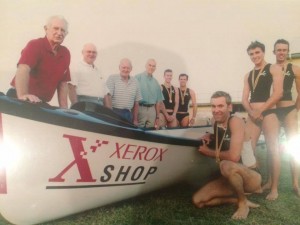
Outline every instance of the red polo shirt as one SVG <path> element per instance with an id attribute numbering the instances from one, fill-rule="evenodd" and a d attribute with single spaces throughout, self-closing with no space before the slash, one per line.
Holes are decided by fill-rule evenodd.
<path id="1" fill-rule="evenodd" d="M 70 81 L 70 73 L 69 69 L 70 59 L 70 53 L 68 49 L 64 46 L 60 46 L 59 45 L 56 56 L 52 51 L 50 44 L 47 38 L 46 37 L 42 38 L 36 39 L 30 41 L 25 48 L 21 51 L 21 57 L 18 64 L 24 64 L 28 65 L 31 69 L 30 73 L 29 88 L 29 94 L 35 95 L 45 102 L 49 102 L 52 98 L 60 82 L 66 82 Z M 15 78 L 11 81 L 11 85 L 15 87 Z"/>

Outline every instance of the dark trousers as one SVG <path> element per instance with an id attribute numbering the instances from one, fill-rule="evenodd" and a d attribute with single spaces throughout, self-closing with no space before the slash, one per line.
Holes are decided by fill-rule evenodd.
<path id="1" fill-rule="evenodd" d="M 121 117 L 126 119 L 127 120 L 132 123 L 132 119 L 133 120 L 131 111 L 127 109 L 123 109 L 113 108 L 113 111 L 117 114 L 121 116 Z"/>

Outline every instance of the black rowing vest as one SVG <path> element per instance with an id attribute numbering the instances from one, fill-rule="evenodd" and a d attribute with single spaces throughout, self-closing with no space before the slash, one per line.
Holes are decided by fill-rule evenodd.
<path id="1" fill-rule="evenodd" d="M 229 124 L 232 117 L 231 115 L 227 123 L 227 128 L 225 129 L 217 126 L 217 123 L 214 124 L 214 134 L 212 138 L 211 143 L 207 146 L 210 146 L 208 147 L 215 150 L 216 146 L 216 134 L 218 131 L 218 141 L 219 145 L 221 144 L 224 133 L 225 133 L 224 139 L 221 147 L 221 151 L 226 151 L 230 149 L 231 133 L 230 127 Z"/>
<path id="2" fill-rule="evenodd" d="M 260 70 L 255 70 L 254 75 L 254 81 L 257 79 L 259 79 L 255 88 L 255 90 L 252 82 L 253 72 L 251 71 L 249 72 L 248 81 L 250 87 L 251 95 L 250 101 L 251 103 L 260 102 L 265 102 L 269 99 L 270 95 L 271 88 L 273 81 L 272 75 L 270 72 L 270 68 L 271 64 L 267 64 L 264 68 L 260 77 L 258 77 L 259 73 Z"/>
<path id="3" fill-rule="evenodd" d="M 161 85 L 162 87 L 162 93 L 164 97 L 164 101 L 163 102 L 165 106 L 166 109 L 172 109 L 173 111 L 175 104 L 175 90 L 174 85 L 173 87 L 172 84 L 170 88 L 166 88 L 166 86 L 165 85 Z M 172 97 L 171 99 L 172 101 L 170 102 L 169 92 L 170 92 Z"/>
<path id="4" fill-rule="evenodd" d="M 182 92 L 180 88 L 178 88 L 179 94 L 179 101 L 178 112 L 188 112 L 188 108 L 190 100 L 191 100 L 190 90 L 191 89 L 187 88 L 185 94 L 183 90 Z M 183 100 L 183 104 L 182 105 L 182 100 Z M 182 98 L 183 96 L 183 99 Z"/>
<path id="5" fill-rule="evenodd" d="M 293 84 L 295 77 L 295 75 L 292 69 L 292 64 L 290 63 L 288 63 L 286 70 L 284 73 L 284 78 L 283 91 L 283 95 L 280 101 L 287 101 L 292 100 L 292 90 Z"/>

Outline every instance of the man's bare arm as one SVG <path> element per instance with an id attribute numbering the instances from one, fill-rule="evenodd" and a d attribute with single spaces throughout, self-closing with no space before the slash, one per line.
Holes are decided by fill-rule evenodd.
<path id="1" fill-rule="evenodd" d="M 76 89 L 76 86 L 72 84 L 69 83 L 68 86 L 69 93 L 69 97 L 71 104 L 72 105 L 78 101 Z"/>
<path id="2" fill-rule="evenodd" d="M 103 103 L 105 107 L 112 109 L 112 97 L 110 93 L 106 93 L 108 94 L 104 95 L 104 98 Z"/>
<path id="3" fill-rule="evenodd" d="M 176 119 L 176 114 L 178 110 L 179 104 L 179 95 L 178 88 L 174 88 L 175 90 L 175 103 L 174 107 L 173 114 L 175 117 Z"/>
<path id="4" fill-rule="evenodd" d="M 296 107 L 299 112 L 300 108 L 300 67 L 298 66 L 293 65 L 293 71 L 295 75 L 295 81 L 297 94 L 296 103 Z"/>
<path id="5" fill-rule="evenodd" d="M 68 86 L 67 82 L 63 82 L 59 83 L 57 90 L 57 94 L 58 98 L 59 107 L 64 108 L 68 108 Z"/>
<path id="6" fill-rule="evenodd" d="M 138 116 L 139 102 L 137 101 L 134 102 L 133 111 L 132 109 L 133 113 L 132 111 L 133 115 L 133 121 L 134 125 L 138 126 Z"/>
<path id="7" fill-rule="evenodd" d="M 247 73 L 244 77 L 244 84 L 242 98 L 242 102 L 243 106 L 247 112 L 249 114 L 250 114 L 252 109 L 251 108 L 249 101 L 250 91 L 250 89 L 248 81 L 249 74 Z"/>
<path id="8" fill-rule="evenodd" d="M 30 70 L 31 70 L 29 66 L 25 64 L 19 64 L 17 70 L 15 78 L 15 86 L 17 94 L 18 99 L 19 99 L 36 103 L 41 101 L 38 97 L 29 93 L 29 88 Z"/>
<path id="9" fill-rule="evenodd" d="M 192 105 L 193 110 L 192 111 L 192 118 L 190 120 L 190 125 L 194 125 L 197 112 L 197 109 L 196 96 L 194 91 L 190 89 L 190 90 Z"/>

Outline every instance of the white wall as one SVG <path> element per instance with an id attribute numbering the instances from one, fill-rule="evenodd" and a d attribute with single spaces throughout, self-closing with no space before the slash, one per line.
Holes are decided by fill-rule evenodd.
<path id="1" fill-rule="evenodd" d="M 173 69 L 175 75 L 174 84 L 178 85 L 177 80 L 178 74 L 184 72 L 190 75 L 190 87 L 196 90 L 198 103 L 208 102 L 211 94 L 217 90 L 224 90 L 230 92 L 235 101 L 240 101 L 243 84 L 243 75 L 253 67 L 246 53 L 247 46 L 254 40 L 259 40 L 266 45 L 266 59 L 270 62 L 274 61 L 272 50 L 274 41 L 279 38 L 284 38 L 291 41 L 292 52 L 300 52 L 299 39 L 300 1 L 295 0 L 154 0 L 27 0 L 0 0 L 0 91 L 5 92 L 9 87 L 9 83 L 16 69 L 16 64 L 19 58 L 21 50 L 30 39 L 44 36 L 43 26 L 49 16 L 59 14 L 65 16 L 69 23 L 69 33 L 65 40 L 64 45 L 70 49 L 72 56 L 72 63 L 78 62 L 81 57 L 81 49 L 84 43 L 93 42 L 99 47 L 99 55 L 96 63 L 105 76 L 118 72 L 118 65 L 120 58 L 129 57 L 133 63 L 133 75 L 144 70 L 145 61 L 151 57 L 156 58 L 158 67 L 155 75 L 161 83 L 163 71 L 167 68 Z"/>

